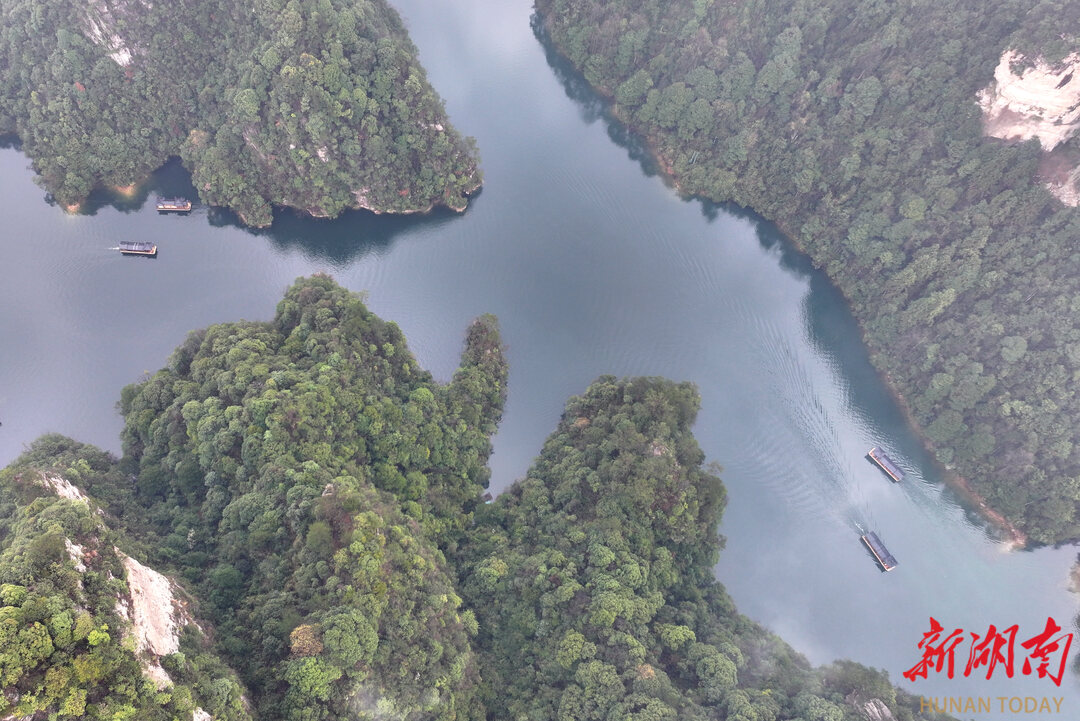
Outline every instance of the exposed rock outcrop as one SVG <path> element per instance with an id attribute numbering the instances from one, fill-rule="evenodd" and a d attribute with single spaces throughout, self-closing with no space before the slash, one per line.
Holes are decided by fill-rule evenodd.
<path id="1" fill-rule="evenodd" d="M 1044 155 L 1039 170 L 1039 174 L 1048 190 L 1063 203 L 1075 207 L 1080 205 L 1080 155 L 1068 148 L 1060 147 L 1054 151 Z"/>
<path id="2" fill-rule="evenodd" d="M 117 597 L 117 613 L 131 624 L 131 630 L 136 642 L 136 652 L 142 661 L 145 674 L 161 688 L 171 685 L 172 681 L 159 662 L 159 658 L 179 651 L 179 636 L 183 627 L 195 621 L 173 591 L 175 586 L 167 577 L 113 548 L 124 568 L 129 594 Z M 89 504 L 89 500 L 77 487 L 61 476 L 51 473 L 41 473 L 38 479 L 40 484 L 66 499 Z M 77 571 L 81 573 L 88 569 L 84 561 L 85 547 L 65 537 L 65 547 Z"/>
<path id="3" fill-rule="evenodd" d="M 117 550 L 125 570 L 130 599 L 118 598 L 117 612 L 131 621 L 131 626 L 136 642 L 136 651 L 142 660 L 144 672 L 161 688 L 171 685 L 172 681 L 157 660 L 163 656 L 179 651 L 179 636 L 183 626 L 195 622 L 173 592 L 174 584 L 165 576 Z"/>
<path id="4" fill-rule="evenodd" d="M 120 26 L 118 19 L 126 13 L 138 10 L 144 3 L 139 0 L 118 0 L 110 3 L 106 0 L 95 0 L 88 5 L 84 19 L 83 28 L 87 37 L 96 44 L 105 48 L 112 59 L 123 68 L 130 65 L 137 51 L 134 44 L 127 41 L 119 33 L 116 28 Z"/>
<path id="5" fill-rule="evenodd" d="M 1040 173 L 1047 188 L 1063 203 L 1074 206 L 1080 204 L 1080 166 L 1072 156 L 1061 158 L 1063 144 L 1080 130 L 1080 53 L 1074 53 L 1052 66 L 1041 59 L 1029 60 L 1013 49 L 1003 54 L 995 71 L 994 81 L 979 93 L 978 100 L 983 113 L 985 135 L 1006 140 L 1022 141 L 1034 138 L 1038 140 L 1046 154 Z"/>
<path id="6" fill-rule="evenodd" d="M 895 717 L 887 705 L 881 699 L 875 698 L 866 699 L 856 692 L 852 692 L 846 699 L 859 714 L 868 721 L 896 721 Z"/>
<path id="7" fill-rule="evenodd" d="M 87 567 L 83 559 L 84 547 L 71 541 L 71 540 L 65 537 L 64 539 L 65 547 L 74 565 L 76 571 L 80 573 L 86 573 Z"/>
<path id="8" fill-rule="evenodd" d="M 1029 62 L 1015 51 L 1004 52 L 995 71 L 994 83 L 979 93 L 979 102 L 983 110 L 986 134 L 998 138 L 1014 140 L 1038 139 L 1044 150 L 1050 151 L 1075 134 L 1080 127 L 1080 71 L 1080 54 L 1073 53 L 1058 65 L 1050 66 L 1040 59 Z"/>
<path id="9" fill-rule="evenodd" d="M 87 498 L 78 488 L 62 477 L 58 475 L 49 473 L 42 473 L 40 477 L 41 485 L 52 490 L 58 495 L 69 500 L 87 502 Z"/>

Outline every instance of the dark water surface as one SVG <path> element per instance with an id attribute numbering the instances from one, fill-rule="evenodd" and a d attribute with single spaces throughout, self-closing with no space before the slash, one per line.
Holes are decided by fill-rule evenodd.
<path id="1" fill-rule="evenodd" d="M 194 195 L 180 166 L 166 166 L 132 202 L 98 196 L 88 214 L 71 216 L 47 204 L 18 149 L 0 150 L 0 211 L 5 224 L 0 244 L 0 463 L 6 464 L 40 433 L 55 430 L 118 452 L 121 421 L 114 408 L 121 387 L 162 366 L 188 330 L 223 321 L 270 318 L 283 290 L 298 276 L 324 270 L 353 290 L 367 290 L 372 310 L 400 324 L 420 362 L 442 380 L 450 379 L 468 320 L 485 311 L 499 315 L 511 360 L 510 397 L 492 459 L 494 488 L 503 488 L 524 474 L 567 400 L 601 373 L 662 375 L 699 384 L 703 406 L 695 432 L 709 459 L 722 463 L 730 500 L 721 530 L 728 540 L 716 572 L 744 612 L 770 627 L 816 663 L 846 656 L 888 670 L 893 680 L 922 696 L 1066 696 L 1060 718 L 1080 718 L 1080 691 L 1069 676 L 1060 689 L 1046 679 L 996 674 L 992 681 L 962 677 L 966 645 L 954 680 L 937 673 L 912 685 L 900 675 L 919 660 L 917 646 L 933 615 L 947 627 L 977 632 L 1018 624 L 1023 639 L 1039 632 L 1050 615 L 1070 629 L 1077 598 L 1066 589 L 1074 549 L 1011 553 L 942 486 L 939 475 L 871 368 L 843 299 L 768 225 L 748 215 L 681 200 L 652 173 L 632 138 L 604 117 L 602 104 L 565 65 L 548 56 L 531 29 L 529 0 L 406 0 L 397 3 L 456 126 L 479 139 L 487 185 L 464 216 L 441 212 L 424 218 L 384 218 L 357 212 L 331 223 L 280 213 L 271 231 L 251 233 L 228 214 L 197 207 L 189 216 L 160 217 L 144 200 L 156 193 Z M 881 574 L 858 541 L 858 525 L 876 530 L 901 564 L 893 573 Z M 895 485 L 863 458 L 871 445 L 883 445 L 908 476 Z M 151 240 L 160 246 L 158 259 L 125 258 L 110 249 L 120 240 Z M 1012 715 L 963 714 L 979 719 Z"/>

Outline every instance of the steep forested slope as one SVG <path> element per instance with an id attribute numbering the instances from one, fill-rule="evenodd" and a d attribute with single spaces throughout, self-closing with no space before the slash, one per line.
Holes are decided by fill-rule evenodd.
<path id="1" fill-rule="evenodd" d="M 1074 382 L 1080 375 L 1080 255 L 1074 251 L 1080 232 L 1080 212 L 1056 202 L 1034 177 L 1041 158 L 1038 143 L 1011 144 L 983 137 L 976 95 L 990 83 L 1002 50 L 1013 45 L 1028 53 L 1043 39 L 1050 62 L 1079 47 L 1080 10 L 1076 4 L 1017 0 L 990 4 L 921 0 L 907 3 L 801 0 L 744 0 L 730 4 L 708 0 L 538 0 L 539 33 L 567 56 L 593 86 L 614 99 L 616 115 L 644 134 L 683 192 L 747 206 L 778 222 L 840 286 L 863 325 L 874 363 L 899 390 L 941 461 L 1037 543 L 1080 537 L 1080 439 L 1076 426 L 1080 405 Z"/>
<path id="2" fill-rule="evenodd" d="M 477 669 L 468 638 L 469 623 L 440 547 L 453 547 L 486 485 L 490 437 L 503 404 L 506 372 L 494 319 L 483 317 L 470 327 L 462 366 L 448 386 L 438 385 L 417 365 L 396 325 L 375 318 L 358 299 L 323 276 L 300 281 L 282 299 L 273 322 L 222 324 L 191 335 L 164 371 L 123 393 L 125 465 L 137 475 L 136 502 L 146 510 L 163 559 L 178 566 L 213 610 L 222 648 L 259 696 L 259 708 L 273 718 L 342 718 L 366 709 L 432 719 L 471 718 Z"/>
<path id="3" fill-rule="evenodd" d="M 397 328 L 374 317 L 358 298 L 322 276 L 299 281 L 281 301 L 273 322 L 221 324 L 192 334 L 157 375 L 122 392 L 125 458 L 119 460 L 56 435 L 43 438 L 0 476 L 0 584 L 0 659 L 0 713 L 56 712 L 56 718 L 246 719 L 464 720 L 468 719 L 854 721 L 889 708 L 900 721 L 923 718 L 882 673 L 846 662 L 817 671 L 783 642 L 741 616 L 712 576 L 725 491 L 717 476 L 701 471 L 702 454 L 689 431 L 700 401 L 693 386 L 656 379 L 601 379 L 569 405 L 529 475 L 492 504 L 481 503 L 490 439 L 505 399 L 506 364 L 494 318 L 483 316 L 468 329 L 461 366 L 450 383 L 442 386 L 417 366 Z M 206 634 L 190 627 L 177 647 L 152 656 L 132 645 L 120 597 L 135 611 L 140 590 L 124 595 L 123 579 L 152 574 L 120 552 L 122 547 L 185 581 L 184 609 L 205 621 Z M 205 638 L 246 683 L 246 697 L 224 664 L 206 650 Z M 146 679 L 167 672 L 173 684 L 164 689 Z"/>
<path id="4" fill-rule="evenodd" d="M 382 212 L 409 212 L 444 205 L 461 210 L 480 182 L 475 147 L 450 126 L 441 102 L 428 83 L 400 19 L 385 0 L 185 0 L 161 3 L 136 0 L 28 3 L 2 0 L 0 46 L 0 132 L 17 132 L 42 181 L 63 205 L 79 204 L 95 185 L 125 186 L 137 182 L 172 155 L 182 155 L 205 202 L 232 207 L 251 225 L 267 225 L 271 218 L 271 204 L 292 206 L 320 216 L 334 216 L 347 208 L 363 207 Z"/>
<path id="5" fill-rule="evenodd" d="M 84 488 L 122 488 L 123 481 L 111 456 L 60 437 L 45 437 L 0 474 L 0 715 L 4 718 L 66 718 L 158 720 L 208 718 L 235 721 L 250 719 L 234 674 L 209 650 L 209 640 L 191 617 L 189 604 L 180 598 L 170 603 L 169 582 L 125 554 L 139 546 L 113 527 L 68 479 L 74 479 Z M 163 603 L 152 609 L 141 601 L 153 583 L 164 587 Z M 143 611 L 150 611 L 158 628 L 147 628 Z"/>
<path id="6" fill-rule="evenodd" d="M 704 456 L 690 432 L 700 401 L 694 386 L 652 378 L 621 380 L 605 376 L 567 403 L 562 419 L 527 476 L 484 511 L 459 558 L 465 602 L 476 609 L 490 718 L 584 720 L 588 719 L 773 721 L 777 719 L 859 719 L 865 703 L 877 698 L 902 719 L 915 718 L 918 701 L 892 688 L 884 674 L 848 662 L 817 671 L 783 642 L 740 614 L 711 573 L 720 546 L 717 530 L 726 495 L 719 477 L 700 469 Z"/>

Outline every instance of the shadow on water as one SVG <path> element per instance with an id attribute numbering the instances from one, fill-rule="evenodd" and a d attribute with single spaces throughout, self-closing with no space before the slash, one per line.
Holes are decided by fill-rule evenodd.
<path id="1" fill-rule="evenodd" d="M 594 90 L 588 80 L 554 46 L 540 17 L 534 12 L 529 21 L 533 33 L 543 49 L 547 63 L 569 98 L 579 106 L 580 117 L 589 125 L 603 118 L 609 136 L 616 145 L 625 149 L 631 159 L 640 164 L 645 175 L 649 177 L 661 175 L 660 169 L 643 138 L 629 129 L 611 114 L 611 102 Z"/>
<path id="2" fill-rule="evenodd" d="M 869 352 L 863 343 L 861 330 L 841 292 L 779 228 L 750 209 L 729 203 L 719 203 L 695 196 L 681 195 L 686 202 L 698 202 L 706 219 L 711 222 L 722 215 L 753 222 L 758 241 L 763 248 L 777 253 L 780 267 L 795 277 L 810 282 L 803 310 L 810 342 L 848 386 L 850 407 L 859 416 L 875 419 L 883 441 L 897 447 L 903 457 L 922 473 L 930 484 L 943 488 L 947 498 L 962 508 L 970 523 L 984 529 L 988 536 L 996 538 L 999 534 L 967 499 L 963 498 L 944 483 L 942 470 L 914 432 L 888 386 L 871 363 Z M 670 188 L 673 184 L 662 171 L 645 138 L 614 116 L 610 100 L 594 90 L 588 80 L 554 45 L 541 19 L 534 13 L 530 20 L 532 31 L 544 52 L 547 63 L 568 97 L 577 104 L 582 119 L 589 124 L 604 120 L 609 139 L 627 152 L 629 158 L 639 164 L 647 177 L 659 176 Z"/>
<path id="3" fill-rule="evenodd" d="M 626 150 L 628 157 L 639 165 L 647 177 L 660 177 L 668 187 L 674 187 L 670 179 L 662 170 L 645 138 L 613 115 L 611 101 L 594 90 L 589 82 L 554 45 L 541 19 L 534 12 L 529 21 L 534 35 L 544 51 L 546 61 L 568 97 L 578 105 L 582 119 L 590 124 L 603 119 L 609 137 L 617 146 Z M 766 249 L 780 251 L 780 266 L 800 279 L 816 275 L 812 263 L 776 226 L 750 209 L 730 203 L 719 203 L 702 197 L 680 194 L 684 201 L 699 203 L 703 215 L 710 223 L 722 215 L 748 221 L 754 224 L 759 242 Z"/>
<path id="4" fill-rule="evenodd" d="M 397 236 L 423 228 L 433 228 L 453 220 L 460 214 L 445 208 L 438 208 L 426 214 L 402 215 L 383 215 L 364 210 L 350 210 L 335 219 L 319 219 L 289 208 L 275 208 L 272 225 L 268 228 L 252 228 L 244 224 L 234 212 L 225 208 L 204 206 L 198 202 L 199 195 L 192 182 L 191 174 L 177 157 L 172 157 L 130 196 L 104 189 L 94 190 L 79 213 L 92 216 L 105 207 L 111 207 L 125 214 L 142 210 L 147 202 L 156 202 L 157 197 L 183 197 L 195 200 L 191 213 L 168 213 L 172 215 L 204 214 L 212 227 L 232 228 L 267 239 L 278 249 L 285 252 L 300 252 L 312 259 L 336 266 L 343 266 L 369 253 L 382 253 L 390 247 Z M 470 206 L 478 202 L 481 192 L 477 191 L 470 197 Z M 54 204 L 50 196 L 46 201 Z"/>
<path id="5" fill-rule="evenodd" d="M 987 519 L 972 500 L 945 482 L 945 470 L 926 448 L 891 391 L 888 383 L 872 364 L 870 352 L 863 340 L 863 333 L 844 296 L 822 271 L 808 272 L 810 291 L 804 299 L 803 314 L 809 342 L 840 378 L 844 380 L 847 390 L 846 402 L 854 414 L 866 419 L 873 419 L 872 430 L 880 436 L 871 442 L 894 448 L 900 454 L 893 459 L 915 470 L 925 483 L 940 490 L 946 503 L 954 504 L 962 510 L 967 521 L 973 527 L 980 528 L 987 537 L 996 540 L 1006 540 L 1006 534 Z M 796 252 L 808 268 L 812 268 L 807 257 Z M 1023 551 L 1035 550 L 1035 546 L 1024 546 Z"/>
<path id="6" fill-rule="evenodd" d="M 291 209 L 279 209 L 274 210 L 274 219 L 270 228 L 254 229 L 244 226 L 232 211 L 214 208 L 209 217 L 212 226 L 234 226 L 254 235 L 268 238 L 281 251 L 300 251 L 312 259 L 323 261 L 336 266 L 342 266 L 370 253 L 381 254 L 389 248 L 397 236 L 424 228 L 431 229 L 453 221 L 460 214 L 445 208 L 438 208 L 423 215 L 380 215 L 364 210 L 347 211 L 334 220 L 313 218 Z M 469 204 L 476 202 L 475 195 Z"/>
<path id="7" fill-rule="evenodd" d="M 433 228 L 459 217 L 458 213 L 445 208 L 438 208 L 426 214 L 402 215 L 383 215 L 364 210 L 348 210 L 336 219 L 315 218 L 290 208 L 275 208 L 272 225 L 267 228 L 252 228 L 242 223 L 236 213 L 224 208 L 213 207 L 206 210 L 208 223 L 215 227 L 232 227 L 252 235 L 267 238 L 277 249 L 287 252 L 300 252 L 312 259 L 336 266 L 343 266 L 369 253 L 382 253 L 390 247 L 397 236 L 424 228 Z M 191 183 L 190 174 L 177 160 L 169 163 L 155 174 L 155 187 L 163 196 L 199 197 Z M 470 197 L 470 206 L 479 201 L 479 190 Z"/>

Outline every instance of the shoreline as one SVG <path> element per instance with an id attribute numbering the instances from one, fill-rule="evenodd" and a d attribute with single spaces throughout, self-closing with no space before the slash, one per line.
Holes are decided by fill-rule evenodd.
<path id="1" fill-rule="evenodd" d="M 1003 544 L 1009 552 L 1027 547 L 1028 537 L 1002 514 L 989 506 L 984 498 L 972 488 L 966 478 L 944 464 L 937 458 L 936 449 L 914 417 L 910 407 L 889 373 L 878 366 L 875 360 L 877 352 L 868 342 L 863 322 L 856 314 L 849 298 L 831 276 L 821 271 L 832 287 L 838 292 L 859 329 L 860 343 L 867 352 L 872 368 L 900 409 L 906 422 L 942 472 L 943 483 L 974 508 L 991 527 L 1004 534 Z M 659 144 L 653 135 L 643 133 L 625 120 L 612 92 L 589 83 L 589 88 L 605 101 L 610 117 L 643 141 L 649 156 L 656 164 L 662 179 L 683 198 L 734 204 L 729 201 L 717 201 L 706 196 L 685 191 L 673 169 L 672 162 L 659 151 Z M 814 259 L 784 224 L 763 215 L 753 208 L 739 205 L 776 226 L 793 248 L 813 263 Z M 545 35 L 553 50 L 576 71 L 580 73 L 545 27 Z M 546 23 L 541 15 L 541 22 Z"/>
<path id="2" fill-rule="evenodd" d="M 397 216 L 426 215 L 442 207 L 460 215 L 466 213 L 473 197 L 483 188 L 484 182 L 478 163 L 472 168 L 474 183 L 460 193 L 459 203 L 455 203 L 447 196 L 431 200 L 426 207 L 414 207 L 401 210 L 382 209 L 369 205 L 363 191 L 353 191 L 356 202 L 345 210 L 365 210 L 377 215 Z M 73 203 L 58 202 L 67 214 L 78 214 L 83 210 L 91 194 L 95 191 L 104 191 L 126 201 L 136 198 L 155 173 L 159 171 L 174 157 L 180 158 L 184 171 L 191 176 L 193 172 L 179 155 L 170 155 L 164 162 L 144 177 L 126 185 L 111 184 L 98 181 L 86 196 Z M 272 208 L 289 208 L 312 217 L 332 220 L 338 218 L 341 214 L 332 217 L 318 213 L 313 209 L 283 202 L 268 201 Z M 258 230 L 271 227 L 272 223 L 264 224 L 252 223 L 238 210 L 230 206 L 221 206 L 205 202 L 206 207 L 226 209 L 234 213 L 245 227 Z M 25 155 L 17 134 L 11 133 L 0 136 L 13 138 L 20 152 Z"/>

